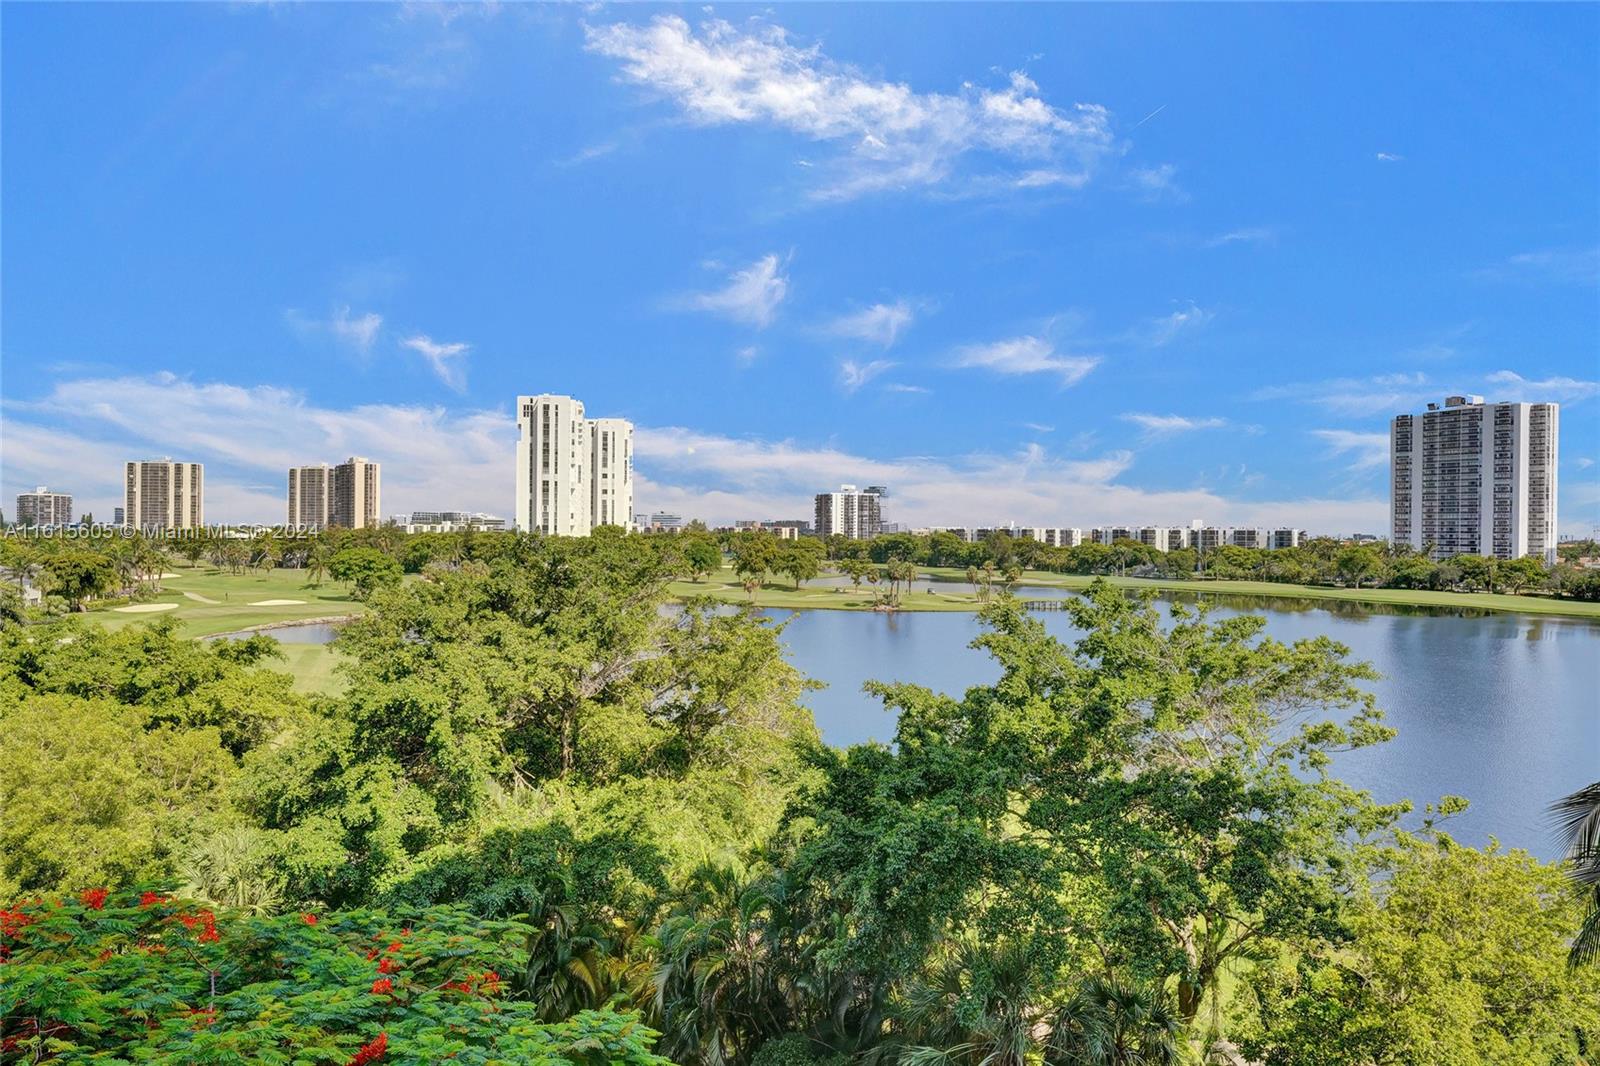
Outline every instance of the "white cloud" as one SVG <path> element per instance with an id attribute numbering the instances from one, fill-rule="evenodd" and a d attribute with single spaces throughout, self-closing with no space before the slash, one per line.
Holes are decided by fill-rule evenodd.
<path id="1" fill-rule="evenodd" d="M 326 334 L 363 355 L 369 353 L 382 325 L 383 317 L 373 311 L 354 315 L 349 305 L 345 305 L 335 309 L 328 319 L 324 320 L 310 318 L 293 309 L 286 311 L 285 316 L 291 326 L 302 335 Z"/>
<path id="2" fill-rule="evenodd" d="M 827 326 L 828 331 L 835 335 L 857 338 L 877 344 L 886 349 L 893 346 L 901 332 L 910 326 L 914 319 L 912 308 L 905 300 L 889 304 L 879 303 L 860 311 L 838 316 Z"/>
<path id="3" fill-rule="evenodd" d="M 1497 387 L 1495 395 L 1490 399 L 1512 402 L 1570 402 L 1589 398 L 1600 392 L 1600 382 L 1582 380 L 1561 376 L 1554 376 L 1540 380 L 1530 380 L 1510 370 L 1502 370 L 1487 375 L 1486 381 Z"/>
<path id="4" fill-rule="evenodd" d="M 971 345 L 958 349 L 954 361 L 954 366 L 986 369 L 1003 374 L 1053 373 L 1059 376 L 1064 386 L 1076 384 L 1100 363 L 1099 356 L 1058 354 L 1052 342 L 1035 336 L 1029 335 L 983 344 Z"/>
<path id="5" fill-rule="evenodd" d="M 1594 459 L 1586 456 L 1581 456 L 1574 461 L 1579 469 L 1587 469 L 1595 463 Z"/>
<path id="6" fill-rule="evenodd" d="M 1475 272 L 1475 276 L 1483 280 L 1531 283 L 1541 282 L 1574 283 L 1589 285 L 1600 284 L 1600 245 L 1583 248 L 1560 248 L 1536 250 L 1515 254 L 1498 264 Z"/>
<path id="7" fill-rule="evenodd" d="M 1177 168 L 1171 164 L 1161 164 L 1157 166 L 1135 168 L 1129 172 L 1129 180 L 1134 189 L 1150 200 L 1167 200 L 1180 202 L 1188 200 L 1188 195 L 1177 183 Z"/>
<path id="8" fill-rule="evenodd" d="M 760 347 L 753 345 L 749 345 L 739 348 L 734 355 L 741 366 L 749 366 L 760 356 Z"/>
<path id="9" fill-rule="evenodd" d="M 1193 417 L 1174 415 L 1160 415 L 1145 413 L 1126 413 L 1119 417 L 1142 428 L 1145 440 L 1159 440 L 1194 431 L 1226 427 L 1230 423 L 1224 418 L 1215 416 Z"/>
<path id="10" fill-rule="evenodd" d="M 809 447 L 796 442 L 724 437 L 676 427 L 637 430 L 640 509 L 666 507 L 716 523 L 755 516 L 774 517 L 809 514 L 811 494 L 842 481 L 888 485 L 891 490 L 888 519 L 918 525 L 1004 523 L 1089 526 L 1116 521 L 1176 523 L 1199 517 L 1218 523 L 1296 525 L 1317 532 L 1341 533 L 1383 529 L 1388 509 L 1384 500 L 1306 498 L 1271 501 L 1240 501 L 1206 489 L 1151 491 L 1120 483 L 1133 467 L 1134 453 L 1120 450 L 1081 460 L 1062 459 L 1034 443 L 1014 453 L 875 459 L 832 447 Z"/>
<path id="11" fill-rule="evenodd" d="M 458 392 L 465 392 L 465 357 L 471 346 L 464 342 L 438 343 L 426 335 L 419 334 L 402 340 L 402 344 L 423 356 L 440 379 L 449 387 Z"/>
<path id="12" fill-rule="evenodd" d="M 1396 414 L 1417 408 L 1439 390 L 1430 384 L 1426 375 L 1417 372 L 1378 375 L 1368 378 L 1343 378 L 1265 386 L 1256 390 L 1250 398 L 1260 401 L 1293 401 L 1313 404 L 1334 413 L 1351 416 L 1369 416 L 1383 413 Z"/>
<path id="13" fill-rule="evenodd" d="M 1404 157 L 1398 154 L 1380 151 L 1375 154 L 1378 161 L 1393 163 L 1403 161 Z"/>
<path id="14" fill-rule="evenodd" d="M 1208 248 L 1220 247 L 1235 243 L 1271 244 L 1277 241 L 1277 231 L 1269 227 L 1246 227 L 1222 233 L 1205 241 L 1204 246 Z"/>
<path id="15" fill-rule="evenodd" d="M 385 513 L 434 508 L 510 513 L 516 428 L 510 409 L 458 411 L 422 406 L 368 405 L 345 409 L 318 407 L 296 391 L 268 386 L 244 387 L 158 375 L 146 378 L 89 378 L 61 382 L 39 403 L 7 402 L 5 488 L 9 494 L 42 483 L 77 493 L 80 510 L 106 516 L 118 501 L 122 461 L 163 454 L 207 464 L 207 514 L 211 521 L 282 521 L 285 472 L 290 465 L 360 454 L 382 463 Z M 1181 522 L 1198 516 L 1217 523 L 1291 524 L 1330 533 L 1382 529 L 1387 507 L 1381 499 L 1304 498 L 1247 502 L 1204 489 L 1149 491 L 1124 482 L 1136 458 L 1127 450 L 1066 459 L 1034 446 L 1009 454 L 980 453 L 940 457 L 871 458 L 836 447 L 708 434 L 681 427 L 639 427 L 636 431 L 639 509 L 670 508 L 720 524 L 738 518 L 806 515 L 814 492 L 844 480 L 892 487 L 892 520 L 921 525 L 1002 522 L 1085 526 L 1114 521 Z"/>
<path id="16" fill-rule="evenodd" d="M 777 254 L 767 254 L 746 267 L 731 274 L 727 285 L 719 290 L 691 295 L 683 304 L 689 308 L 717 314 L 762 329 L 771 323 L 779 306 L 787 295 L 788 278 L 780 272 L 780 262 Z"/>
<path id="17" fill-rule="evenodd" d="M 1311 434 L 1326 443 L 1328 457 L 1339 458 L 1348 456 L 1350 468 L 1356 472 L 1386 466 L 1389 460 L 1390 440 L 1388 433 L 1368 433 L 1337 429 L 1314 429 Z"/>
<path id="18" fill-rule="evenodd" d="M 922 386 L 912 384 L 900 383 L 887 383 L 883 386 L 884 391 L 907 394 L 927 394 L 931 392 L 929 388 Z"/>
<path id="19" fill-rule="evenodd" d="M 863 364 L 847 359 L 840 363 L 840 383 L 845 392 L 852 394 L 873 379 L 896 365 L 892 360 L 874 360 Z"/>
<path id="20" fill-rule="evenodd" d="M 1098 161 L 1114 148 L 1107 111 L 1101 106 L 1081 103 L 1065 110 L 1045 102 L 1037 85 L 1021 72 L 1012 73 L 1008 86 L 997 89 L 964 85 L 959 93 L 918 92 L 906 84 L 881 80 L 824 56 L 819 46 L 797 46 L 781 26 L 759 24 L 748 32 L 720 19 L 708 19 L 696 30 L 677 15 L 659 15 L 643 26 L 622 23 L 586 28 L 588 50 L 619 61 L 625 76 L 677 105 L 688 119 L 702 125 L 767 124 L 838 148 L 835 179 L 817 195 L 840 199 L 887 189 L 937 185 L 953 178 L 964 163 L 1005 172 L 1020 163 L 1030 173 L 1086 179 Z"/>
<path id="21" fill-rule="evenodd" d="M 1157 318 L 1152 324 L 1149 341 L 1152 346 L 1159 347 L 1166 345 L 1183 333 L 1192 332 L 1204 327 L 1215 317 L 1215 312 L 1202 308 L 1191 301 L 1187 307 L 1176 310 L 1167 315 Z"/>
<path id="22" fill-rule="evenodd" d="M 39 402 L 6 401 L 4 478 L 9 491 L 21 484 L 56 484 L 80 497 L 77 508 L 109 519 L 112 507 L 121 504 L 121 464 L 131 459 L 166 455 L 207 464 L 206 503 L 208 521 L 283 521 L 286 470 L 291 466 L 361 455 L 383 464 L 383 503 L 386 513 L 423 509 L 467 509 L 509 514 L 511 487 L 509 464 L 517 436 L 510 411 L 451 412 L 439 407 L 375 404 L 343 409 L 319 408 L 293 389 L 195 382 L 166 373 L 148 377 L 88 378 L 60 382 Z"/>

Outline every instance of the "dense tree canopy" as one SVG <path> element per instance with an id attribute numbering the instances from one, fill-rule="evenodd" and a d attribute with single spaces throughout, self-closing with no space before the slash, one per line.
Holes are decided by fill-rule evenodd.
<path id="1" fill-rule="evenodd" d="M 488 1061 L 796 1066 L 811 1062 L 971 1066 L 1173 1063 L 1239 1055 L 1264 1063 L 1579 1063 L 1600 1036 L 1592 971 L 1567 964 L 1584 906 L 1560 870 L 1517 852 L 1461 847 L 1435 821 L 1461 804 L 1447 798 L 1421 827 L 1331 775 L 1334 754 L 1389 738 L 1369 689 L 1372 672 L 1324 637 L 1285 644 L 1264 637 L 1260 619 L 1155 607 L 1101 583 L 1068 604 L 1077 636 L 1060 642 L 1005 593 L 1030 549 L 994 536 L 972 568 L 988 600 L 977 645 L 995 659 L 999 680 L 950 696 L 908 682 L 868 686 L 899 717 L 893 744 L 826 748 L 800 702 L 806 683 L 782 658 L 780 628 L 752 612 L 672 600 L 669 584 L 714 565 L 688 551 L 710 535 L 398 538 L 382 530 L 339 536 L 319 561 L 316 546 L 246 545 L 247 559 L 290 560 L 366 586 L 370 612 L 341 630 L 347 684 L 338 696 L 296 696 L 269 637 L 194 643 L 164 621 L 110 633 L 76 618 L 38 623 L 24 611 L 0 618 L 0 930 L 0 1041 L 23 1061 L 281 1062 Z M 885 540 L 882 560 L 845 554 L 839 568 L 893 598 L 931 558 L 960 562 L 961 540 Z M 809 580 L 818 550 L 744 534 L 727 545 L 743 574 Z M 1348 581 L 1369 581 L 1369 556 L 1327 555 Z M 1138 567 L 1137 552 L 1096 545 L 1098 566 Z"/>

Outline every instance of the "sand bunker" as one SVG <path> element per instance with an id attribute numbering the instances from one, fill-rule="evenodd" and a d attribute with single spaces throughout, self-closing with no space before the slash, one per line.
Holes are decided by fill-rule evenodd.
<path id="1" fill-rule="evenodd" d="M 113 608 L 114 611 L 125 613 L 144 613 L 159 612 L 176 609 L 180 604 L 172 603 L 155 603 L 151 604 L 139 604 Z"/>
<path id="2" fill-rule="evenodd" d="M 248 605 L 253 606 L 264 607 L 279 606 L 302 605 L 307 601 L 295 599 L 269 599 L 261 601 L 254 601 Z"/>
<path id="3" fill-rule="evenodd" d="M 205 604 L 213 605 L 217 605 L 223 602 L 202 595 L 194 592 L 184 591 L 183 594 L 188 599 Z"/>

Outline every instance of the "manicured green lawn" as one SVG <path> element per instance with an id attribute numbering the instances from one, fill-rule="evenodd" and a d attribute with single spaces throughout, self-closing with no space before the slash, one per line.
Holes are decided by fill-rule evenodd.
<path id="1" fill-rule="evenodd" d="M 290 673 L 294 679 L 294 689 L 300 692 L 311 693 L 338 694 L 346 688 L 346 679 L 333 671 L 346 658 L 326 645 L 279 643 L 287 661 L 276 660 L 265 663 L 269 669 Z"/>
<path id="2" fill-rule="evenodd" d="M 200 637 L 278 623 L 347 616 L 363 612 L 365 606 L 351 598 L 347 586 L 325 578 L 319 587 L 309 587 L 304 570 L 248 571 L 238 576 L 204 565 L 192 569 L 179 565 L 169 572 L 154 603 L 175 604 L 173 609 L 156 612 L 122 610 L 107 608 L 91 610 L 86 617 L 113 630 L 167 616 L 182 622 L 184 635 Z M 265 605 L 261 601 L 290 600 L 301 602 Z"/>
<path id="3" fill-rule="evenodd" d="M 1497 611 L 1543 615 L 1559 615 L 1600 619 L 1600 604 L 1538 596 L 1387 589 L 1350 589 L 1250 581 L 1167 580 L 1111 577 L 1103 579 L 1122 588 L 1291 599 L 1319 599 L 1378 605 Z M 797 591 L 782 578 L 769 581 L 753 598 L 756 606 L 773 608 L 871 610 L 873 593 L 869 586 L 803 586 Z M 679 598 L 703 595 L 727 602 L 748 603 L 753 602 L 728 567 L 701 582 L 677 581 L 671 589 Z M 953 591 L 949 594 L 916 592 L 903 597 L 902 609 L 918 611 L 976 610 L 980 603 L 974 595 Z M 1023 585 L 1073 589 L 1086 589 L 1096 578 L 1031 570 L 1024 573 Z M 919 570 L 919 577 L 965 580 L 964 569 L 930 567 Z M 1019 586 L 1018 595 L 1027 599 L 1027 589 Z"/>

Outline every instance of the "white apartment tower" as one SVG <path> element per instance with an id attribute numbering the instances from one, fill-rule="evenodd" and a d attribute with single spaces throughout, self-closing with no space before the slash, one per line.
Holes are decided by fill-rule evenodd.
<path id="1" fill-rule="evenodd" d="M 291 468 L 288 472 L 287 522 L 291 526 L 325 529 L 330 527 L 361 528 L 380 525 L 381 501 L 381 465 L 359 457 L 351 457 L 335 467 L 325 463 Z"/>
<path id="2" fill-rule="evenodd" d="M 876 486 L 860 492 L 854 485 L 842 485 L 838 492 L 816 494 L 814 532 L 819 537 L 841 534 L 851 539 L 870 539 L 882 533 L 881 490 Z"/>
<path id="3" fill-rule="evenodd" d="M 1465 553 L 1509 559 L 1532 555 L 1553 563 L 1557 538 L 1557 483 L 1559 405 L 1551 403 L 1485 403 L 1480 396 L 1451 396 L 1420 414 L 1397 415 L 1391 422 L 1391 544 L 1407 544 L 1438 559 Z"/>
<path id="4" fill-rule="evenodd" d="M 590 511 L 593 525 L 614 525 L 626 528 L 631 520 L 633 503 L 633 485 L 631 477 L 632 423 L 616 418 L 597 418 L 589 421 L 590 453 L 588 469 L 590 476 Z"/>
<path id="5" fill-rule="evenodd" d="M 174 462 L 169 457 L 155 460 L 131 461 L 125 464 L 124 524 L 140 530 L 165 531 L 196 529 L 204 525 L 203 498 L 203 463 Z"/>
<path id="6" fill-rule="evenodd" d="M 633 505 L 632 458 L 633 425 L 618 418 L 586 419 L 583 403 L 569 396 L 544 394 L 517 398 L 519 434 L 518 444 L 515 524 L 518 531 L 570 536 L 587 536 L 597 524 L 628 525 Z"/>
<path id="7" fill-rule="evenodd" d="M 73 498 L 70 494 L 50 491 L 47 487 L 40 486 L 30 493 L 21 493 L 16 498 L 15 522 L 20 526 L 31 527 L 60 527 L 72 524 Z"/>

